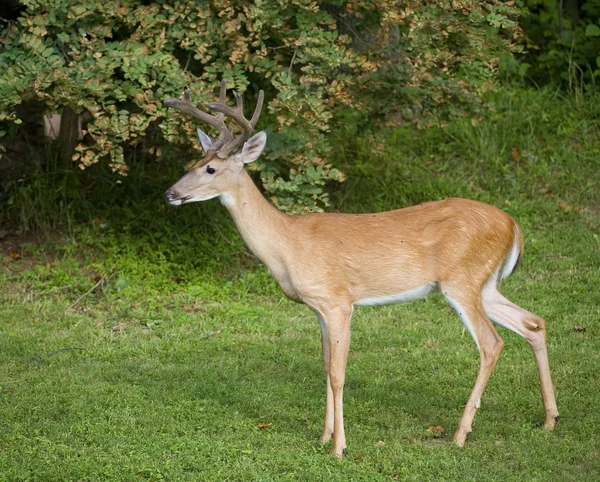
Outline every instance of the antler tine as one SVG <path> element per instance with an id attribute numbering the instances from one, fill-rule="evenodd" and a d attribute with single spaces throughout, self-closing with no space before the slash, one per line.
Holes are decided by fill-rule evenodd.
<path id="1" fill-rule="evenodd" d="M 171 98 L 166 99 L 164 102 L 167 106 L 175 109 L 183 113 L 199 119 L 213 126 L 218 129 L 220 133 L 227 129 L 223 121 L 222 117 L 214 116 L 201 111 L 191 103 L 189 90 L 185 89 L 183 96 L 183 100 Z"/>
<path id="2" fill-rule="evenodd" d="M 244 117 L 243 113 L 239 111 L 224 104 L 216 103 L 211 103 L 207 105 L 211 110 L 222 113 L 226 116 L 232 119 L 249 134 L 253 131 L 252 126 L 248 120 Z"/>
<path id="3" fill-rule="evenodd" d="M 208 105 L 209 109 L 222 113 L 233 120 L 243 129 L 243 133 L 226 143 L 218 152 L 218 156 L 225 159 L 231 151 L 249 139 L 261 113 L 264 97 L 264 93 L 261 89 L 258 99 L 255 111 L 250 121 L 245 118 L 243 111 L 243 98 L 241 94 L 236 94 L 237 108 L 235 109 L 221 103 L 212 103 Z"/>
<path id="4" fill-rule="evenodd" d="M 243 116 L 243 97 L 241 93 L 235 93 L 237 105 L 237 109 Z"/>
<path id="5" fill-rule="evenodd" d="M 226 79 L 222 79 L 220 87 L 220 91 L 219 102 L 221 103 L 225 103 L 226 99 L 226 95 L 227 81 Z"/>
<path id="6" fill-rule="evenodd" d="M 255 127 L 258 120 L 260 116 L 262 109 L 264 97 L 264 91 L 260 89 L 259 93 L 256 107 L 250 122 L 253 128 Z"/>

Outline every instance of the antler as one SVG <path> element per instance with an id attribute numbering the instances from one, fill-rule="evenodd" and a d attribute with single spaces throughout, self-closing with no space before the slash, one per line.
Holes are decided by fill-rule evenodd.
<path id="1" fill-rule="evenodd" d="M 208 105 L 209 109 L 219 112 L 234 120 L 243 129 L 243 133 L 235 138 L 230 140 L 218 151 L 217 155 L 221 158 L 226 158 L 229 153 L 249 139 L 259 118 L 262 108 L 264 97 L 264 91 L 260 90 L 254 114 L 250 120 L 246 119 L 243 112 L 243 99 L 242 94 L 236 92 L 237 110 L 228 106 L 221 100 L 217 103 L 212 103 Z"/>
<path id="2" fill-rule="evenodd" d="M 227 83 L 225 79 L 221 80 L 219 101 L 208 105 L 210 110 L 218 112 L 215 116 L 201 111 L 191 103 L 189 92 L 185 89 L 182 100 L 170 98 L 163 101 L 166 105 L 205 122 L 218 129 L 219 137 L 211 146 L 201 164 L 203 165 L 216 154 L 221 159 L 227 158 L 231 151 L 243 144 L 251 135 L 261 113 L 264 97 L 264 92 L 260 89 L 256 108 L 250 121 L 246 119 L 243 112 L 243 99 L 242 94 L 236 93 L 237 108 L 234 109 L 226 105 L 226 89 Z M 224 124 L 224 116 L 229 117 L 244 130 L 240 135 L 234 138 L 231 129 Z"/>

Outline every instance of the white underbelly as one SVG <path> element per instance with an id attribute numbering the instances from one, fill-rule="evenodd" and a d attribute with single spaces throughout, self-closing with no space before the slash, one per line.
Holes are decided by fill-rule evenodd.
<path id="1" fill-rule="evenodd" d="M 424 298 L 431 292 L 436 285 L 435 281 L 410 290 L 396 294 L 373 297 L 358 300 L 353 303 L 356 306 L 371 306 L 393 304 L 408 302 Z"/>

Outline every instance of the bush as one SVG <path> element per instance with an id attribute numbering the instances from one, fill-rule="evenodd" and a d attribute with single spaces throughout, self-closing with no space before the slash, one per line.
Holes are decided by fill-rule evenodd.
<path id="1" fill-rule="evenodd" d="M 528 53 L 526 59 L 530 65 L 530 75 L 538 82 L 558 81 L 572 88 L 578 88 L 585 84 L 593 84 L 600 76 L 600 0 L 589 0 L 585 1 L 569 0 L 558 2 L 554 0 L 524 0 L 523 17 L 521 23 L 527 39 Z"/>
<path id="2" fill-rule="evenodd" d="M 201 156 L 192 121 L 168 112 L 162 101 L 188 88 L 198 105 L 212 101 L 221 77 L 251 102 L 261 87 L 267 92 L 268 110 L 259 126 L 271 130 L 269 154 L 256 164 L 266 190 L 277 205 L 288 210 L 318 210 L 328 203 L 324 183 L 343 180 L 343 174 L 330 165 L 336 149 L 327 134 L 351 121 L 355 129 L 373 122 L 383 125 L 413 124 L 418 127 L 444 123 L 450 116 L 463 115 L 475 116 L 483 106 L 483 93 L 492 87 L 500 57 L 517 49 L 513 41 L 519 34 L 513 2 L 463 0 L 451 1 L 385 0 L 375 3 L 366 0 L 319 2 L 308 0 L 266 0 L 254 3 L 232 0 L 198 2 L 190 0 L 157 1 L 123 0 L 116 2 L 93 0 L 22 0 L 23 7 L 15 21 L 2 24 L 0 59 L 0 121 L 19 123 L 15 108 L 24 101 L 40 101 L 47 112 L 68 110 L 90 114 L 83 141 L 76 146 L 72 158 L 82 169 L 100 161 L 109 163 L 114 171 L 125 176 L 128 168 L 123 150 L 128 146 L 142 146 L 149 154 L 160 158 L 184 148 L 190 160 Z"/>

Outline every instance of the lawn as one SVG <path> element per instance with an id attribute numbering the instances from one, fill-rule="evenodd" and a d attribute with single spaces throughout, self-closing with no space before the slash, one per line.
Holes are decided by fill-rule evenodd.
<path id="1" fill-rule="evenodd" d="M 476 377 L 479 358 L 474 342 L 443 298 L 436 292 L 423 302 L 355 310 L 345 392 L 345 420 L 349 454 L 341 462 L 330 455 L 331 446 L 318 444 L 325 404 L 325 382 L 320 356 L 320 329 L 311 310 L 286 300 L 263 268 L 246 251 L 218 200 L 174 209 L 163 205 L 161 195 L 174 179 L 164 176 L 145 188 L 123 185 L 118 202 L 98 207 L 95 216 L 42 235 L 8 235 L 2 242 L 0 277 L 0 481 L 263 480 L 541 480 L 590 481 L 600 479 L 600 114 L 598 97 L 579 103 L 548 91 L 509 90 L 499 98 L 497 111 L 476 123 L 456 121 L 446 129 L 418 133 L 407 128 L 387 133 L 384 144 L 375 131 L 346 133 L 337 157 L 350 179 L 332 194 L 334 209 L 350 212 L 390 209 L 458 194 L 500 206 L 519 221 L 525 234 L 525 257 L 518 271 L 503 283 L 502 291 L 509 299 L 547 319 L 549 354 L 561 420 L 554 432 L 541 430 L 544 416 L 534 356 L 526 341 L 499 327 L 506 346 L 487 388 L 473 427 L 473 438 L 461 450 L 451 440 Z"/>

